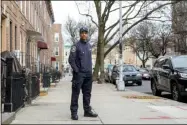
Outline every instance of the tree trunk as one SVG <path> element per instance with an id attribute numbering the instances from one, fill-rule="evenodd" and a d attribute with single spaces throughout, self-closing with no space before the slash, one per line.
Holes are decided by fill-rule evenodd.
<path id="1" fill-rule="evenodd" d="M 93 81 L 97 81 L 98 77 L 98 73 L 100 68 L 100 50 L 99 52 L 100 47 L 98 43 L 97 45 L 97 54 L 96 59 L 95 66 L 93 74 Z"/>
<path id="2" fill-rule="evenodd" d="M 104 83 L 104 42 L 101 42 L 100 45 L 100 61 L 99 59 L 100 63 L 100 76 L 99 83 Z M 100 36 L 103 38 L 105 37 Z"/>
<path id="3" fill-rule="evenodd" d="M 145 68 L 146 61 L 142 60 L 142 67 Z"/>
<path id="4" fill-rule="evenodd" d="M 95 69 L 93 78 L 94 80 L 98 78 L 98 83 L 100 83 L 100 84 L 104 82 L 104 27 L 103 23 L 100 23 L 98 31 L 98 38 L 97 51 L 97 55 Z M 99 70 L 100 72 L 100 76 L 98 77 L 97 78 Z"/>

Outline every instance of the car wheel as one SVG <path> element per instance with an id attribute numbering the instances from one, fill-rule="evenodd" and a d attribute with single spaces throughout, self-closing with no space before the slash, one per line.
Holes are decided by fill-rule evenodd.
<path id="1" fill-rule="evenodd" d="M 140 86 L 142 85 L 142 82 L 138 82 L 137 85 Z"/>
<path id="2" fill-rule="evenodd" d="M 157 89 L 157 87 L 155 81 L 151 80 L 151 89 L 154 96 L 161 96 L 161 91 Z"/>
<path id="3" fill-rule="evenodd" d="M 178 101 L 182 101 L 182 95 L 181 97 L 180 92 L 177 85 L 175 84 L 177 83 L 173 83 L 172 86 L 172 96 L 173 100 Z"/>

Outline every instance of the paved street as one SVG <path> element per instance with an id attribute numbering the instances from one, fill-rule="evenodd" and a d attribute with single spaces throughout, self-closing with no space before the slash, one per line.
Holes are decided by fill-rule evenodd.
<path id="1" fill-rule="evenodd" d="M 116 91 L 115 87 L 111 84 L 94 84 L 93 87 L 92 98 L 91 102 L 93 110 L 99 114 L 99 118 L 87 118 L 83 117 L 82 96 L 80 96 L 79 103 L 79 111 L 78 113 L 79 117 L 79 121 L 72 121 L 70 118 L 70 111 L 69 109 L 71 93 L 71 85 L 70 81 L 71 77 L 66 77 L 58 83 L 56 87 L 49 88 L 48 95 L 39 97 L 33 102 L 31 106 L 27 106 L 19 111 L 16 115 L 16 119 L 11 124 L 154 124 L 187 124 L 187 105 L 183 103 L 178 102 L 162 98 L 152 99 L 139 99 L 133 97 L 140 97 L 149 96 L 149 95 L 127 89 L 126 91 Z"/>
<path id="2" fill-rule="evenodd" d="M 150 85 L 150 81 L 149 80 L 145 80 L 142 82 L 142 86 L 137 86 L 136 84 L 132 86 L 126 86 L 127 88 L 134 91 L 143 92 L 149 94 L 151 93 L 152 94 L 151 88 Z"/>
<path id="3" fill-rule="evenodd" d="M 152 95 L 152 93 L 150 85 L 150 81 L 148 80 L 144 80 L 142 84 L 142 86 L 137 86 L 136 84 L 132 86 L 125 86 L 129 89 L 135 91 L 141 92 Z M 172 99 L 171 94 L 169 93 L 163 92 L 162 95 L 163 98 Z M 182 102 L 187 103 L 187 99 L 186 99 Z"/>

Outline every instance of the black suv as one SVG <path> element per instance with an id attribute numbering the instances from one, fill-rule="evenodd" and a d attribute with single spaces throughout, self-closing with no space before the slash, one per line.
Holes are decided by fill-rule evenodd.
<path id="1" fill-rule="evenodd" d="M 184 96 L 187 96 L 187 55 L 182 55 L 180 56 L 165 56 L 158 58 L 155 62 L 153 67 L 151 71 L 151 87 L 153 95 L 160 96 L 162 91 L 169 92 L 172 94 L 172 98 L 177 101 L 181 101 Z"/>

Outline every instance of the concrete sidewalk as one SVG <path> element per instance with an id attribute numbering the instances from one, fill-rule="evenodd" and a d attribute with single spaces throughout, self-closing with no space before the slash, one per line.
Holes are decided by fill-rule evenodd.
<path id="1" fill-rule="evenodd" d="M 70 77 L 66 77 L 58 83 L 57 86 L 48 90 L 48 95 L 39 97 L 35 100 L 31 106 L 28 106 L 20 110 L 16 115 L 16 117 L 12 124 L 183 124 L 187 123 L 187 104 L 177 102 L 161 98 L 159 99 L 129 99 L 129 97 L 140 98 L 143 96 L 146 96 L 142 98 L 146 98 L 150 96 L 145 94 L 128 90 L 124 92 L 120 92 L 116 91 L 115 86 L 108 84 L 94 84 L 93 87 L 92 98 L 91 103 L 93 110 L 99 114 L 99 118 L 87 118 L 83 117 L 82 94 L 80 94 L 79 103 L 79 111 L 78 113 L 79 117 L 79 121 L 72 121 L 70 115 L 70 108 L 71 86 Z"/>

